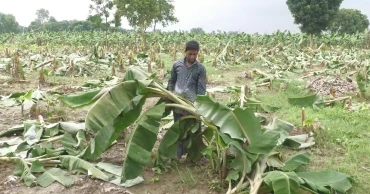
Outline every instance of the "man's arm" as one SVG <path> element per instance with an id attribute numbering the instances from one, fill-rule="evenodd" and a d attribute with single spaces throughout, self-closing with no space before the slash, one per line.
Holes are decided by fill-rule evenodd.
<path id="1" fill-rule="evenodd" d="M 175 86 L 177 79 L 176 68 L 174 63 L 171 70 L 171 75 L 169 79 L 167 89 L 172 92 L 174 91 Z"/>
<path id="2" fill-rule="evenodd" d="M 205 95 L 206 91 L 206 71 L 205 67 L 202 67 L 200 70 L 199 75 L 197 89 L 197 95 Z"/>

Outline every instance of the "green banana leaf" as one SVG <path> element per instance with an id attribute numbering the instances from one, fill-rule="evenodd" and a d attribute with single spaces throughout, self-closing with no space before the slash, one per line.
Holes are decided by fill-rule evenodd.
<path id="1" fill-rule="evenodd" d="M 101 130 L 99 130 L 90 144 L 84 151 L 81 157 L 90 160 L 94 160 L 98 159 L 101 154 L 118 138 L 119 134 L 135 121 L 140 115 L 141 111 L 146 99 L 141 96 L 136 96 L 132 101 L 130 106 L 123 110 L 121 114 L 116 118 L 114 119 L 113 124 L 107 126 Z"/>
<path id="2" fill-rule="evenodd" d="M 285 121 L 278 119 L 274 118 L 273 121 L 265 128 L 268 130 L 278 131 L 280 133 L 280 137 L 278 141 L 277 146 L 279 146 L 284 143 L 284 142 L 289 135 L 292 130 L 294 129 L 294 125 Z"/>
<path id="3" fill-rule="evenodd" d="M 141 92 L 136 88 L 143 88 L 143 85 L 148 86 L 152 81 L 127 81 L 115 86 L 100 98 L 89 111 L 87 114 L 86 121 L 85 120 L 86 129 L 93 132 L 97 132 L 102 129 L 108 125 L 111 125 L 115 118 L 119 116 L 123 110 L 132 105 L 132 100 Z"/>
<path id="4" fill-rule="evenodd" d="M 78 132 L 75 137 L 70 134 L 66 133 L 63 136 L 63 138 L 61 142 L 64 148 L 65 148 L 69 155 L 77 156 L 87 145 L 86 139 L 85 138 L 85 134 L 82 132 Z"/>
<path id="5" fill-rule="evenodd" d="M 285 166 L 280 170 L 287 171 L 294 171 L 298 168 L 303 165 L 308 165 L 311 160 L 311 154 L 307 152 L 303 153 L 302 153 L 291 156 L 285 161 Z"/>
<path id="6" fill-rule="evenodd" d="M 123 79 L 123 81 L 136 80 L 145 80 L 154 76 L 154 74 L 150 74 L 146 71 L 137 66 L 132 66 L 126 74 L 125 72 L 125 75 Z"/>
<path id="7" fill-rule="evenodd" d="M 97 168 L 92 164 L 75 156 L 63 155 L 61 156 L 59 156 L 61 162 L 61 166 L 69 170 L 70 172 L 75 173 L 82 173 L 91 175 L 93 178 L 97 178 L 105 181 L 109 181 L 109 177 L 107 175 Z"/>
<path id="8" fill-rule="evenodd" d="M 208 96 L 197 96 L 195 103 L 195 107 L 197 110 L 197 112 L 213 122 L 216 126 L 220 127 L 220 132 L 230 135 L 231 138 L 246 141 L 250 144 L 256 142 L 258 135 L 259 137 L 262 133 L 260 121 L 255 115 L 253 111 L 249 109 L 245 109 L 237 108 L 232 110 L 226 106 L 214 101 Z"/>
<path id="9" fill-rule="evenodd" d="M 144 96 L 138 95 L 141 92 L 137 89 L 139 88 L 143 89 L 149 85 L 152 81 L 126 81 L 114 87 L 97 101 L 88 113 L 85 121 L 86 129 L 97 133 L 96 135 L 82 155 L 82 157 L 91 160 L 96 160 L 101 154 L 104 151 L 118 138 L 119 134 L 135 121 L 139 116 L 146 99 Z"/>
<path id="10" fill-rule="evenodd" d="M 144 113 L 140 117 L 137 121 L 137 125 L 132 134 L 128 143 L 125 156 L 125 160 L 123 164 L 123 170 L 121 176 L 121 184 L 129 180 L 137 178 L 142 172 L 144 168 L 147 164 L 151 157 L 152 150 L 157 139 L 157 135 L 159 130 L 160 122 L 165 110 L 165 104 L 160 104 L 149 109 Z"/>
<path id="11" fill-rule="evenodd" d="M 304 180 L 308 187 L 312 189 L 313 191 L 325 193 L 331 193 L 330 190 L 333 189 L 341 193 L 346 193 L 352 186 L 350 181 L 352 180 L 350 176 L 346 174 L 334 171 L 321 171 L 319 172 L 297 172 L 297 175 Z M 329 187 L 330 189 L 326 188 Z"/>
<path id="12" fill-rule="evenodd" d="M 102 89 L 96 89 L 98 90 L 94 90 L 86 92 L 79 94 L 68 95 L 62 96 L 59 97 L 59 100 L 64 104 L 71 108 L 81 108 L 81 107 L 89 105 L 95 102 L 98 98 L 95 97 L 99 94 L 100 94 L 101 90 Z"/>
<path id="13" fill-rule="evenodd" d="M 269 154 L 275 147 L 280 137 L 280 133 L 278 131 L 270 130 L 266 130 L 264 133 L 257 137 L 256 137 L 255 141 L 248 146 L 246 150 L 251 153 L 258 154 Z"/>
<path id="14" fill-rule="evenodd" d="M 309 95 L 301 97 L 292 97 L 288 98 L 288 102 L 293 106 L 304 107 L 312 107 L 314 103 L 318 100 L 318 96 L 315 94 L 311 95 Z"/>
<path id="15" fill-rule="evenodd" d="M 16 176 L 20 176 L 20 180 L 23 180 L 27 186 L 31 186 L 34 182 L 36 179 L 36 177 L 31 173 L 31 169 L 30 168 L 24 160 L 19 158 L 18 160 L 17 158 L 17 163 L 18 163 L 17 167 L 14 172 L 14 173 Z"/>
<path id="16" fill-rule="evenodd" d="M 43 166 L 41 162 L 39 160 L 35 160 L 37 161 L 32 162 L 31 167 L 30 169 L 32 173 L 39 173 L 44 172 L 46 171 Z"/>
<path id="17" fill-rule="evenodd" d="M 174 123 L 173 124 L 168 130 L 164 136 L 158 148 L 158 151 L 161 156 L 164 156 L 171 159 L 176 159 L 177 157 L 177 150 L 178 146 L 177 143 L 180 137 L 180 132 L 179 121 L 178 121 Z"/>
<path id="18" fill-rule="evenodd" d="M 300 187 L 300 183 L 299 178 L 295 172 L 286 172 L 276 171 L 273 171 L 266 173 L 263 178 L 265 183 L 274 190 L 274 194 L 297 194 Z"/>
<path id="19" fill-rule="evenodd" d="M 68 173 L 60 169 L 56 168 L 49 169 L 51 170 L 46 171 L 36 179 L 37 183 L 43 187 L 47 187 L 51 184 L 56 181 L 67 187 L 71 186 L 74 182 L 73 178 L 68 175 Z"/>

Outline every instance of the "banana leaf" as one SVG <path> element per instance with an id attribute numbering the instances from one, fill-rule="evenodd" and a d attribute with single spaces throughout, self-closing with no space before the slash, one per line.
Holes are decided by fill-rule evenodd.
<path id="1" fill-rule="evenodd" d="M 165 110 L 165 104 L 160 104 L 149 109 L 144 113 L 140 117 L 137 121 L 137 125 L 132 134 L 128 143 L 125 156 L 125 160 L 123 164 L 123 170 L 121 176 L 121 183 L 137 178 L 142 172 L 144 168 L 147 164 L 151 157 L 152 150 L 157 139 L 157 135 L 159 130 L 160 122 Z"/>
<path id="2" fill-rule="evenodd" d="M 274 193 L 275 194 L 297 194 L 300 186 L 300 183 L 299 178 L 295 172 L 286 172 L 276 171 L 272 171 L 265 174 L 263 178 L 266 184 L 273 189 Z"/>
<path id="3" fill-rule="evenodd" d="M 249 109 L 245 109 L 237 108 L 233 110 L 217 102 L 214 102 L 210 97 L 206 96 L 197 96 L 195 103 L 195 107 L 199 113 L 209 120 L 211 120 L 215 125 L 219 127 L 221 132 L 230 135 L 231 138 L 246 141 L 250 144 L 256 142 L 258 135 L 259 137 L 262 133 L 260 121 L 255 115 L 253 111 Z"/>

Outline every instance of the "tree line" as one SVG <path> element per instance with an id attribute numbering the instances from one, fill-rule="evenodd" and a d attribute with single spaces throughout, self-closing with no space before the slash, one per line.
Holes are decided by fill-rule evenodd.
<path id="1" fill-rule="evenodd" d="M 45 9 L 40 9 L 36 11 L 36 18 L 29 26 L 25 27 L 18 24 L 14 15 L 8 14 L 0 13 L 0 33 L 36 31 L 89 31 L 93 30 L 114 31 L 125 31 L 121 26 L 121 18 L 126 18 L 130 26 L 139 32 L 143 36 L 147 29 L 151 27 L 155 30 L 158 24 L 164 27 L 172 23 L 176 23 L 179 21 L 174 15 L 174 6 L 172 0 L 91 0 L 90 13 L 86 20 L 57 21 L 57 19 L 50 15 L 49 11 Z M 344 33 L 352 34 L 358 32 L 364 32 L 369 26 L 369 21 L 367 16 L 355 9 L 339 9 L 343 0 L 287 0 L 286 3 L 294 19 L 294 23 L 299 25 L 301 32 L 316 36 L 324 31 L 343 34 Z M 205 33 L 202 28 L 193 28 L 189 32 L 198 33 Z"/>

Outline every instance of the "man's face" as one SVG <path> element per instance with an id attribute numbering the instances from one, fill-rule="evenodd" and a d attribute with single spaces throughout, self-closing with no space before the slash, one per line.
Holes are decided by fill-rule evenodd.
<path id="1" fill-rule="evenodd" d="M 187 62 L 192 63 L 194 63 L 197 58 L 198 52 L 197 50 L 189 50 L 187 51 L 186 52 L 186 58 Z"/>

